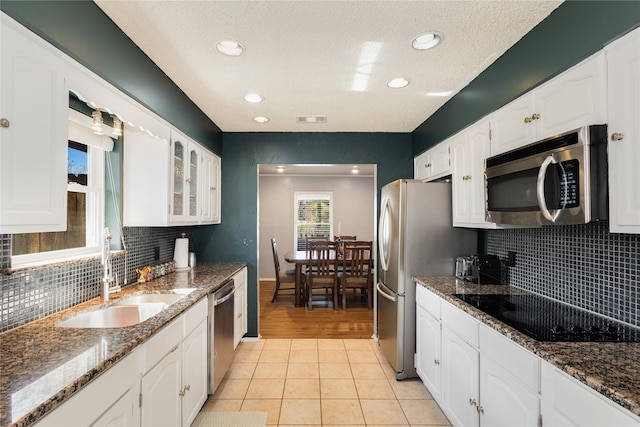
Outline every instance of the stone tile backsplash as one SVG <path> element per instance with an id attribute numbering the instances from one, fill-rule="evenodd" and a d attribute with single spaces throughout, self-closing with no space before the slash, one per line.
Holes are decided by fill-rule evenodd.
<path id="1" fill-rule="evenodd" d="M 18 271 L 10 275 L 0 274 L 0 333 L 17 327 L 99 296 L 103 272 L 100 257 L 86 260 L 70 262 Z M 195 227 L 125 227 L 124 232 L 127 252 L 113 257 L 114 274 L 122 286 L 124 274 L 126 284 L 134 283 L 137 277 L 134 269 L 147 265 L 154 265 L 173 259 L 174 241 L 184 233 L 190 238 Z M 11 235 L 3 234 L 0 238 L 0 269 L 4 270 L 11 267 Z M 190 239 L 190 251 L 192 251 L 192 239 Z"/>
<path id="2" fill-rule="evenodd" d="M 488 253 L 498 255 L 502 260 L 506 260 L 508 251 L 516 251 L 516 266 L 508 268 L 507 280 L 509 284 L 597 313 L 640 327 L 640 304 L 638 300 L 640 293 L 640 235 L 608 233 L 609 223 L 604 221 L 581 225 L 518 229 L 488 230 Z"/>

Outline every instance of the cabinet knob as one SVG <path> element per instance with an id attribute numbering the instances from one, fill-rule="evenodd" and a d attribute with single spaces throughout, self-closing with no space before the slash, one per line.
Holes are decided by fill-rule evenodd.
<path id="1" fill-rule="evenodd" d="M 484 410 L 482 406 L 477 406 L 476 408 L 478 412 L 478 413 L 483 414 L 484 414 Z"/>
<path id="2" fill-rule="evenodd" d="M 536 120 L 540 119 L 540 114 L 536 113 L 534 113 L 531 117 L 532 120 Z"/>
<path id="3" fill-rule="evenodd" d="M 435 365 L 439 365 L 440 363 L 441 362 L 437 359 L 435 359 L 434 362 Z"/>
<path id="4" fill-rule="evenodd" d="M 614 141 L 618 141 L 623 140 L 625 134 L 616 132 L 611 135 L 611 140 Z"/>
<path id="5" fill-rule="evenodd" d="M 425 167 L 431 167 L 432 166 L 431 163 L 429 163 L 425 165 L 427 166 Z"/>
<path id="6" fill-rule="evenodd" d="M 469 404 L 472 406 L 476 406 L 477 408 L 477 403 L 475 399 L 471 399 L 471 397 L 469 400 Z"/>
<path id="7" fill-rule="evenodd" d="M 531 117 L 528 117 L 528 116 L 524 118 L 524 123 L 528 124 L 529 123 L 532 121 Z"/>
<path id="8" fill-rule="evenodd" d="M 10 125 L 10 123 L 8 119 L 4 118 L 0 118 L 0 128 L 8 128 Z"/>

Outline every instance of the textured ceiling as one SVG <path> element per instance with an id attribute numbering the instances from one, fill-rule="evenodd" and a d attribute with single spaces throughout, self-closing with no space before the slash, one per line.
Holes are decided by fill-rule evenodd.
<path id="1" fill-rule="evenodd" d="M 557 7 L 562 1 L 265 1 L 132 1 L 94 0 L 98 5 L 184 92 L 224 132 L 412 132 L 452 96 L 428 96 L 429 92 L 459 91 Z M 412 38 L 427 31 L 437 31 L 443 35 L 443 42 L 433 50 L 417 51 L 411 47 Z M 244 54 L 237 57 L 222 56 L 215 48 L 217 41 L 233 38 L 245 46 Z M 295 118 L 302 115 L 326 115 L 326 123 L 299 124 Z M 395 77 L 407 77 L 411 83 L 405 88 L 391 89 L 385 84 Z M 249 105 L 243 98 L 249 91 L 264 95 L 264 102 Z M 269 123 L 258 124 L 251 119 L 257 115 L 269 117 Z M 353 90 L 354 78 L 364 85 L 364 90 Z"/>

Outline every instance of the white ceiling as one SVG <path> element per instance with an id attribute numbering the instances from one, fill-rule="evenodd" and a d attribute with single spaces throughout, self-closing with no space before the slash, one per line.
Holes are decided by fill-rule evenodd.
<path id="1" fill-rule="evenodd" d="M 183 91 L 224 132 L 412 132 L 451 97 L 428 96 L 429 92 L 459 91 L 558 6 L 562 1 L 518 0 L 478 1 L 246 1 L 94 0 L 97 4 Z M 411 46 L 412 39 L 429 30 L 443 34 L 443 42 L 431 51 L 416 51 Z M 235 39 L 244 45 L 245 51 L 241 56 L 229 57 L 216 52 L 216 42 L 228 38 Z M 299 124 L 295 118 L 302 115 L 325 115 L 326 123 Z M 407 77 L 411 83 L 405 88 L 391 89 L 385 84 L 395 77 Z M 264 102 L 257 104 L 246 103 L 243 98 L 249 91 L 264 95 Z M 376 46 L 377 56 L 363 61 L 361 54 L 365 46 Z M 367 82 L 364 91 L 352 90 L 355 76 Z M 269 123 L 259 124 L 251 119 L 259 115 L 269 117 Z"/>

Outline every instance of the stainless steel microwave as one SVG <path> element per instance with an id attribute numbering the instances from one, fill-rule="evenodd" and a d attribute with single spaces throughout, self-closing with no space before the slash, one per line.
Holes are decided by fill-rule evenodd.
<path id="1" fill-rule="evenodd" d="M 540 226 L 545 225 L 582 224 L 592 221 L 606 219 L 608 215 L 607 164 L 607 125 L 593 125 L 579 128 L 512 151 L 491 157 L 485 160 L 486 193 L 486 217 L 488 221 L 505 225 Z"/>

